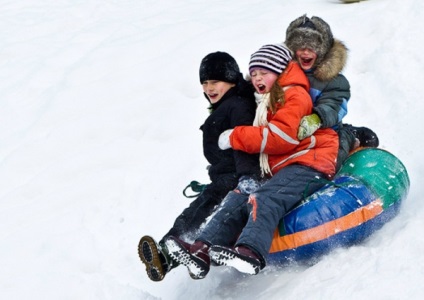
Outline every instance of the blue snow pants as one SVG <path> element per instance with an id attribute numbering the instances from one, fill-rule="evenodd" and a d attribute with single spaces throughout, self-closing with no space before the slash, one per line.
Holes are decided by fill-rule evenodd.
<path id="1" fill-rule="evenodd" d="M 260 255 L 264 266 L 272 242 L 273 234 L 283 216 L 291 209 L 295 207 L 301 200 L 313 193 L 325 184 L 325 180 L 318 180 L 325 177 L 325 175 L 309 167 L 297 164 L 293 164 L 285 167 L 267 181 L 254 193 L 249 196 L 232 191 L 228 194 L 219 207 L 198 238 L 199 240 L 211 245 L 218 245 L 230 247 L 241 245 L 246 245 Z"/>

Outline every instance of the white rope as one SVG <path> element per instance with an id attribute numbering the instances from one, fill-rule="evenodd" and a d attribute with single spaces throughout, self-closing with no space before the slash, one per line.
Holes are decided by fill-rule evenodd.
<path id="1" fill-rule="evenodd" d="M 255 126 L 268 126 L 267 116 L 269 103 L 270 99 L 270 93 L 262 94 L 255 93 L 255 97 L 257 106 L 255 117 L 253 124 Z M 266 174 L 272 175 L 268 160 L 268 154 L 261 152 L 259 158 L 262 178 Z"/>

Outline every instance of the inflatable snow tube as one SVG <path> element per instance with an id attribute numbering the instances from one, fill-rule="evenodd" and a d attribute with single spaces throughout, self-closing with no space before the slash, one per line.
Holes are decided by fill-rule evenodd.
<path id="1" fill-rule="evenodd" d="M 337 247 L 345 247 L 361 242 L 398 214 L 402 200 L 408 195 L 410 182 L 407 172 L 403 164 L 392 154 L 384 150 L 376 148 L 363 148 L 350 155 L 332 182 L 328 184 L 307 198 L 298 206 L 289 212 L 281 221 L 274 235 L 268 259 L 268 263 L 282 265 L 295 261 L 306 261 L 326 254 Z"/>

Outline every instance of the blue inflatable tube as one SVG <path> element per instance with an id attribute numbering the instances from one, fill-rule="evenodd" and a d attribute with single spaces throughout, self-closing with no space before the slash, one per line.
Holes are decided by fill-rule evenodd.
<path id="1" fill-rule="evenodd" d="M 302 261 L 314 259 L 328 253 L 337 247 L 344 247 L 359 243 L 369 236 L 397 215 L 401 204 L 408 194 L 410 182 L 406 169 L 399 159 L 387 151 L 376 148 L 364 148 L 351 154 L 333 180 L 318 191 L 307 198 L 283 218 L 275 232 L 268 259 L 269 263 L 282 265 L 295 261 Z"/>

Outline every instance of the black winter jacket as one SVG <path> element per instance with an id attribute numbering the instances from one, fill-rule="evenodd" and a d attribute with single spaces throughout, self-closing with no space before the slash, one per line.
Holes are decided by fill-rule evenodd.
<path id="1" fill-rule="evenodd" d="M 218 139 L 221 133 L 236 126 L 243 125 L 252 125 L 255 116 L 256 104 L 254 98 L 253 88 L 241 77 L 239 83 L 228 91 L 219 102 L 210 105 L 211 113 L 200 128 L 203 132 L 203 146 L 204 156 L 210 164 L 209 169 L 209 177 L 213 183 L 229 179 L 234 182 L 242 175 L 250 175 L 259 176 L 260 172 L 258 155 L 254 155 L 243 152 L 230 149 L 226 150 L 221 150 L 218 146 Z"/>

